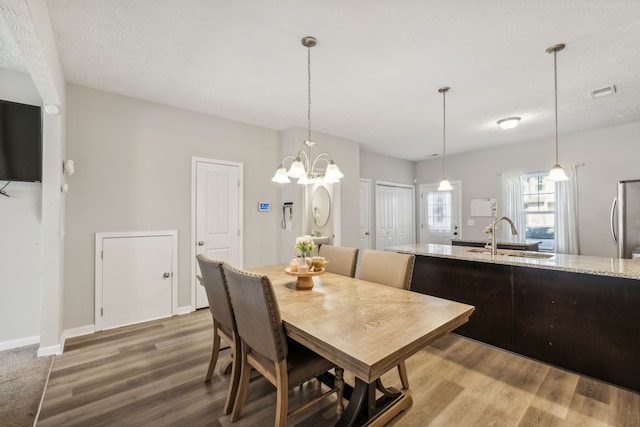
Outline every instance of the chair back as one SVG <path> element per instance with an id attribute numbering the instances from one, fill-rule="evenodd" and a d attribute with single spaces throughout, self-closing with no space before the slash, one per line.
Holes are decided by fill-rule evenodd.
<path id="1" fill-rule="evenodd" d="M 276 363 L 280 362 L 286 358 L 288 350 L 285 331 L 282 322 L 278 304 L 269 277 L 246 272 L 224 264 L 223 269 L 226 278 L 240 338 L 249 347 L 247 353 L 255 352 L 259 355 Z"/>
<path id="2" fill-rule="evenodd" d="M 233 311 L 222 267 L 224 262 L 213 260 L 203 255 L 197 255 L 197 259 L 202 276 L 202 285 L 204 286 L 209 304 L 209 308 L 213 317 L 223 329 L 229 333 L 236 330 L 236 325 Z"/>
<path id="3" fill-rule="evenodd" d="M 384 251 L 372 250 L 367 249 L 363 252 L 359 278 L 365 280 L 397 288 L 408 290 L 410 287 L 415 259 L 415 255 Z"/>
<path id="4" fill-rule="evenodd" d="M 325 266 L 325 271 L 350 277 L 355 277 L 358 254 L 359 249 L 357 248 L 345 247 L 322 244 L 319 248 L 318 254 L 326 259 L 328 262 Z"/>

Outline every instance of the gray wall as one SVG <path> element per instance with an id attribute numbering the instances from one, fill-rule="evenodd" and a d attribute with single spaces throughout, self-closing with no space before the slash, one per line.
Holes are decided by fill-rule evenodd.
<path id="1" fill-rule="evenodd" d="M 217 118 L 70 84 L 67 89 L 68 114 L 67 119 L 67 157 L 75 160 L 76 173 L 68 179 L 64 319 L 65 329 L 94 324 L 94 236 L 96 232 L 177 229 L 179 234 L 178 306 L 182 307 L 190 305 L 191 229 L 191 156 L 240 162 L 244 163 L 244 267 L 277 263 L 276 251 L 271 248 L 276 244 L 280 218 L 276 208 L 269 213 L 258 213 L 257 202 L 279 200 L 278 189 L 270 180 L 278 161 L 279 132 Z"/>
<path id="2" fill-rule="evenodd" d="M 12 182 L 4 189 L 11 197 L 0 196 L 0 349 L 38 343 L 40 332 L 40 279 L 41 255 L 40 251 L 42 218 L 41 214 L 42 192 L 42 183 Z M 0 99 L 32 105 L 40 106 L 42 101 L 30 76 L 26 74 L 0 69 Z M 8 182 L 0 180 L 0 188 Z"/>
<path id="3" fill-rule="evenodd" d="M 361 149 L 360 156 L 361 162 L 360 166 L 361 174 L 361 178 L 371 180 L 371 194 L 370 201 L 371 225 L 370 248 L 375 249 L 377 240 L 376 231 L 376 202 L 375 198 L 376 194 L 376 181 L 382 181 L 390 183 L 410 185 L 414 185 L 414 172 L 415 162 L 390 157 L 362 150 Z M 417 228 L 418 214 L 416 210 L 415 219 Z M 415 192 L 418 198 L 418 189 L 416 185 Z"/>
<path id="4" fill-rule="evenodd" d="M 561 165 L 584 164 L 578 168 L 579 204 L 579 228 L 581 255 L 615 257 L 615 247 L 612 242 L 609 230 L 609 218 L 612 199 L 615 195 L 617 180 L 640 178 L 640 144 L 638 140 L 640 133 L 640 122 L 622 126 L 600 129 L 569 135 L 559 135 L 559 156 Z M 470 202 L 472 198 L 497 197 L 500 213 L 500 173 L 507 171 L 533 172 L 549 170 L 554 162 L 554 147 L 552 138 L 519 144 L 508 145 L 446 157 L 448 179 L 462 181 L 462 233 L 464 238 L 484 239 L 484 227 L 491 222 L 491 218 L 470 218 Z M 441 179 L 442 169 L 441 158 L 416 163 L 416 177 L 418 184 L 435 183 Z M 467 226 L 467 219 L 475 219 L 475 226 Z"/>

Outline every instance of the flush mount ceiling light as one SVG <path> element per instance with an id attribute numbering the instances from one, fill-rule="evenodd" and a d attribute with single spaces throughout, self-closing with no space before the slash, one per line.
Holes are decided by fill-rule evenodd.
<path id="1" fill-rule="evenodd" d="M 557 62 L 556 60 L 557 52 L 565 48 L 565 44 L 557 44 L 546 49 L 546 53 L 553 53 L 554 61 L 554 101 L 555 133 L 555 158 L 556 160 L 554 165 L 549 172 L 548 179 L 555 181 L 565 181 L 569 179 L 560 165 L 558 159 L 558 130 L 557 85 Z"/>
<path id="2" fill-rule="evenodd" d="M 443 177 L 441 181 L 437 190 L 440 191 L 449 191 L 453 190 L 452 186 L 446 177 L 446 104 L 445 102 L 446 94 L 450 89 L 450 87 L 443 87 L 438 90 L 439 93 L 442 93 L 443 97 L 443 153 L 442 157 L 443 163 Z"/>
<path id="3" fill-rule="evenodd" d="M 497 124 L 503 129 L 511 129 L 516 127 L 521 119 L 520 117 L 508 117 L 497 121 Z"/>
<path id="4" fill-rule="evenodd" d="M 298 179 L 297 184 L 332 183 L 339 182 L 343 175 L 329 154 L 325 152 L 320 154 L 311 162 L 311 147 L 316 144 L 311 138 L 311 58 L 310 49 L 318 43 L 314 37 L 308 36 L 301 40 L 303 46 L 307 47 L 308 91 L 308 109 L 307 113 L 308 125 L 307 139 L 303 142 L 307 148 L 299 151 L 297 155 L 290 155 L 283 158 L 280 165 L 272 179 L 273 182 L 282 183 L 290 183 L 289 177 Z M 326 162 L 327 165 L 324 171 L 316 170 L 316 164 L 321 161 Z M 293 161 L 288 171 L 286 168 L 285 162 L 293 158 Z"/>

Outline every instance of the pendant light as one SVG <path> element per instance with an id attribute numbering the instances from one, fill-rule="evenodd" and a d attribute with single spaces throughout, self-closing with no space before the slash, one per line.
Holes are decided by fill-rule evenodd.
<path id="1" fill-rule="evenodd" d="M 568 180 L 568 177 L 560 165 L 558 159 L 558 119 L 557 96 L 557 65 L 556 60 L 557 52 L 565 48 L 565 44 L 556 44 L 546 49 L 546 53 L 553 53 L 554 61 L 554 85 L 555 127 L 555 163 L 548 175 L 548 179 L 558 182 Z"/>
<path id="2" fill-rule="evenodd" d="M 282 183 L 290 183 L 290 178 L 298 178 L 297 184 L 335 183 L 339 182 L 343 175 L 329 154 L 325 152 L 320 154 L 311 162 L 311 147 L 316 144 L 311 138 L 311 48 L 317 44 L 317 40 L 313 37 L 307 36 L 301 40 L 303 46 L 307 48 L 308 90 L 308 109 L 307 113 L 308 125 L 307 139 L 303 142 L 306 148 L 299 151 L 297 155 L 290 155 L 283 158 L 280 165 L 277 170 L 272 179 L 273 182 Z M 316 166 L 319 161 L 326 162 L 326 167 L 324 171 L 316 170 Z M 288 171 L 286 168 L 285 161 L 294 159 Z"/>
<path id="3" fill-rule="evenodd" d="M 450 183 L 446 177 L 446 106 L 445 102 L 446 94 L 450 89 L 450 87 L 443 87 L 438 90 L 439 93 L 442 93 L 443 97 L 443 153 L 442 160 L 443 164 L 442 167 L 443 173 L 443 177 L 438 187 L 437 191 L 452 191 L 453 189 Z"/>

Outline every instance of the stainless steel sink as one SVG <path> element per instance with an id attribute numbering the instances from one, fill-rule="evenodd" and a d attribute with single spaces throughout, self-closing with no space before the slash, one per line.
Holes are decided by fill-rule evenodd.
<path id="1" fill-rule="evenodd" d="M 520 251 L 498 250 L 498 255 L 524 258 L 543 259 L 548 259 L 553 257 L 554 255 L 552 254 L 536 252 Z M 474 248 L 467 251 L 477 253 L 491 254 L 491 250 L 484 248 Z"/>

